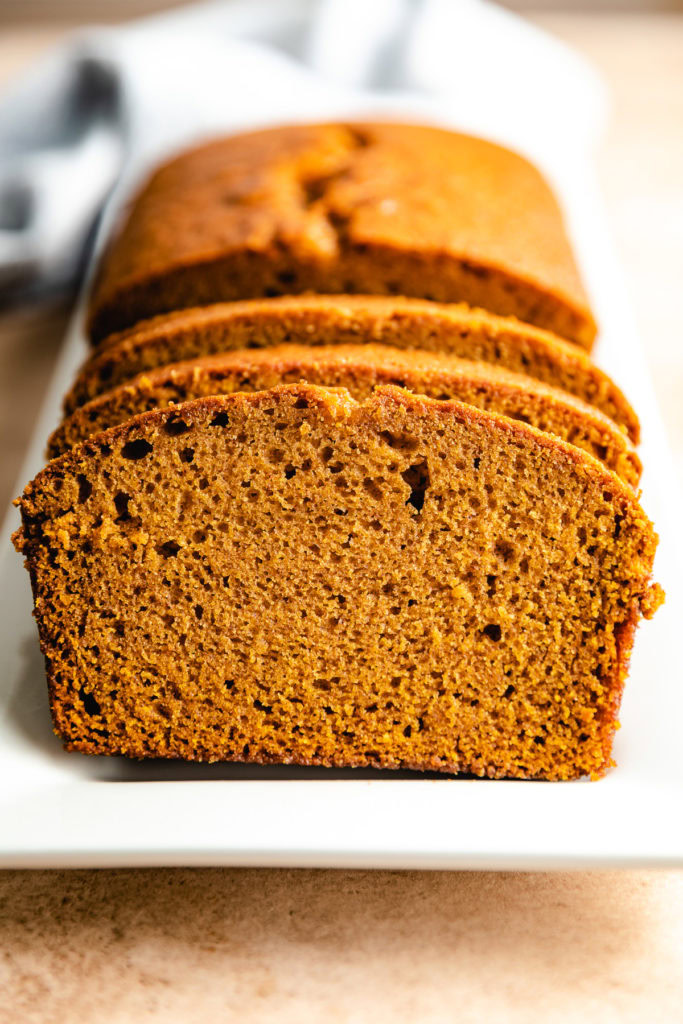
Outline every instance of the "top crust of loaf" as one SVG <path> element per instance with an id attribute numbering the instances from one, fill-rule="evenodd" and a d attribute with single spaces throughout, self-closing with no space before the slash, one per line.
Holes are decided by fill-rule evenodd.
<path id="1" fill-rule="evenodd" d="M 90 304 L 89 327 L 93 340 L 164 311 L 217 301 L 310 291 L 410 295 L 448 302 L 465 301 L 501 314 L 513 314 L 590 348 L 596 329 L 576 268 L 556 200 L 539 172 L 519 155 L 485 141 L 431 127 L 401 124 L 296 125 L 222 139 L 184 153 L 160 168 L 135 199 L 123 228 L 105 255 Z"/>

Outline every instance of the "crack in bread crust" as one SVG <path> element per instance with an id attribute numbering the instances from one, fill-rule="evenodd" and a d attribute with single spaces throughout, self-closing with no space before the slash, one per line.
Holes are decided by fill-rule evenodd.
<path id="1" fill-rule="evenodd" d="M 220 140 L 181 155 L 159 169 L 131 205 L 129 217 L 103 257 L 91 302 L 88 327 L 95 342 L 140 320 L 171 310 L 213 302 L 308 292 L 406 295 L 446 302 L 465 302 L 544 327 L 590 350 L 596 329 L 569 245 L 558 204 L 540 173 L 521 156 L 485 141 L 431 127 L 401 124 L 322 125 L 272 129 Z M 500 201 L 501 194 L 514 196 L 514 208 Z"/>

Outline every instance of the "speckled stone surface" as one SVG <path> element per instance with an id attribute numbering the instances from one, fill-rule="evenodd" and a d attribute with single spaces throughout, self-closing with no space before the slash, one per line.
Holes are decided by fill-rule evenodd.
<path id="1" fill-rule="evenodd" d="M 125 871 L 7 872 L 0 875 L 0 1021 L 4 1024 L 79 1024 L 87 1022 L 251 1022 L 255 1024 L 389 1022 L 416 1024 L 534 1021 L 591 1024 L 679 1021 L 683 983 L 683 874 L 646 872 L 567 874 L 146 869 Z"/>

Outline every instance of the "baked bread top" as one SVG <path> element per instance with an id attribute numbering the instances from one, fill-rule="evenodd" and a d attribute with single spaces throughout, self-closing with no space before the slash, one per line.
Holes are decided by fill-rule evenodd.
<path id="1" fill-rule="evenodd" d="M 94 341 L 160 312 L 217 301 L 310 291 L 409 295 L 449 302 L 462 301 L 535 323 L 590 349 L 596 329 L 573 258 L 557 202 L 540 173 L 521 156 L 483 140 L 432 127 L 402 124 L 314 124 L 264 130 L 215 141 L 187 152 L 158 169 L 133 202 L 123 227 L 104 257 L 90 304 L 89 325 Z"/>

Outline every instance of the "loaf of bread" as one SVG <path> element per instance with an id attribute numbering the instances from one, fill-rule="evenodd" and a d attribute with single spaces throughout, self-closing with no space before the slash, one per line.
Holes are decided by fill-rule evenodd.
<path id="1" fill-rule="evenodd" d="M 534 380 L 485 363 L 461 360 L 451 356 L 369 343 L 365 345 L 307 346 L 292 344 L 260 349 L 243 349 L 160 367 L 100 395 L 65 418 L 48 443 L 48 456 L 56 457 L 75 444 L 146 411 L 205 396 L 266 390 L 279 384 L 302 381 L 330 387 L 345 387 L 354 398 L 367 398 L 378 384 L 392 384 L 441 400 L 455 399 L 523 421 L 571 442 L 601 460 L 632 486 L 637 486 L 642 468 L 636 451 L 622 430 L 596 409 L 570 395 Z"/>
<path id="2" fill-rule="evenodd" d="M 67 414 L 104 391 L 156 367 L 218 352 L 293 343 L 320 345 L 377 342 L 400 348 L 446 353 L 470 360 L 479 360 L 528 375 L 568 392 L 599 409 L 626 430 L 636 444 L 640 435 L 636 413 L 611 379 L 576 346 L 559 340 L 556 336 L 510 318 L 497 317 L 469 307 L 444 305 L 427 301 L 367 296 L 299 296 L 213 305 L 160 316 L 110 338 L 85 364 L 64 402 Z"/>
<path id="3" fill-rule="evenodd" d="M 573 259 L 557 202 L 539 172 L 520 156 L 489 142 L 432 127 L 401 124 L 322 124 L 269 129 L 216 141 L 182 154 L 158 170 L 133 203 L 123 227 L 105 255 L 91 301 L 89 324 L 94 341 L 158 313 L 213 302 L 302 292 L 398 294 L 450 302 L 463 302 L 536 324 L 590 349 L 596 329 Z"/>
<path id="4" fill-rule="evenodd" d="M 657 536 L 639 504 L 638 417 L 616 384 L 589 359 L 596 327 L 573 260 L 559 208 L 543 177 L 520 156 L 487 142 L 431 127 L 400 124 L 321 124 L 264 130 L 202 145 L 162 166 L 132 202 L 96 273 L 87 322 L 94 347 L 64 401 L 64 419 L 48 441 L 49 462 L 17 499 L 23 523 L 13 538 L 29 569 L 55 730 L 69 750 L 145 758 L 433 770 L 489 777 L 558 780 L 602 776 L 607 769 L 636 623 L 653 615 L 664 594 L 650 581 Z"/>
<path id="5" fill-rule="evenodd" d="M 606 772 L 626 669 L 637 619 L 651 615 L 662 596 L 650 580 L 656 538 L 631 489 L 590 454 L 528 425 L 454 401 L 439 401 L 382 385 L 360 404 L 344 390 L 294 383 L 251 394 L 203 398 L 140 415 L 87 440 L 53 461 L 29 484 L 19 502 L 23 526 L 14 539 L 29 568 L 55 726 L 69 749 L 93 753 L 310 765 L 405 767 L 500 777 L 566 779 Z"/>

